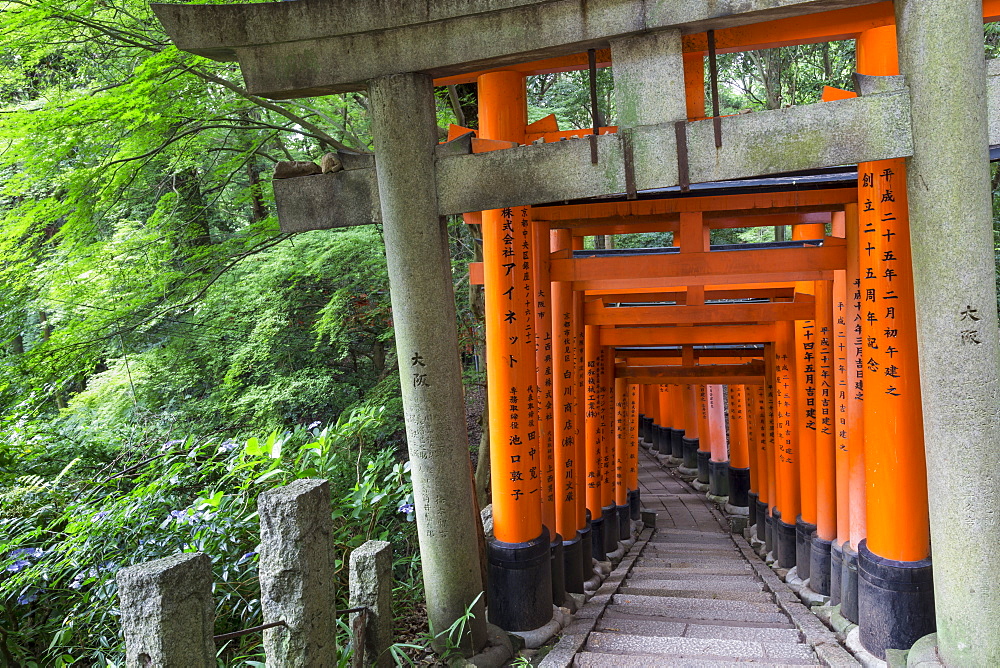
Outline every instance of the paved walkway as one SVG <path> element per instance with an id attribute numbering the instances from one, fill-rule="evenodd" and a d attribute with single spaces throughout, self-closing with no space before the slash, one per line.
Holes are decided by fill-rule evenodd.
<path id="1" fill-rule="evenodd" d="M 591 667 L 704 666 L 758 665 L 769 666 L 823 665 L 815 650 L 819 645 L 826 665 L 857 665 L 819 620 L 798 601 L 793 593 L 757 558 L 743 540 L 728 533 L 728 524 L 712 503 L 642 452 L 639 480 L 643 508 L 657 512 L 657 531 L 644 531 L 639 541 L 592 599 L 577 614 L 578 619 L 542 665 Z"/>

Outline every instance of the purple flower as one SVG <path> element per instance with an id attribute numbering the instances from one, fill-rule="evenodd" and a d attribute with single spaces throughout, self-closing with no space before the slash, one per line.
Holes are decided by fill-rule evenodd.
<path id="1" fill-rule="evenodd" d="M 36 601 L 38 597 L 39 590 L 37 588 L 33 588 L 20 595 L 17 599 L 17 604 L 21 605 L 25 605 Z"/>
<path id="2" fill-rule="evenodd" d="M 41 548 L 20 548 L 11 551 L 9 556 L 22 556 L 32 558 L 43 556 L 44 552 Z"/>
<path id="3" fill-rule="evenodd" d="M 414 505 L 410 503 L 404 503 L 398 507 L 398 512 L 408 514 L 412 514 L 414 511 Z"/>
<path id="4" fill-rule="evenodd" d="M 165 442 L 161 447 L 161 452 L 167 451 L 174 446 L 186 442 L 182 439 L 175 439 Z"/>
<path id="5" fill-rule="evenodd" d="M 100 511 L 94 515 L 92 519 L 94 520 L 92 521 L 100 521 L 102 520 L 109 515 L 109 511 Z"/>
<path id="6" fill-rule="evenodd" d="M 315 421 L 308 425 L 307 430 L 311 430 L 321 425 L 321 421 Z"/>
<path id="7" fill-rule="evenodd" d="M 31 562 L 25 559 L 20 559 L 6 567 L 6 571 L 15 573 L 21 571 L 26 567 L 31 565 Z"/>
<path id="8" fill-rule="evenodd" d="M 240 557 L 240 558 L 236 563 L 237 566 L 241 565 L 246 562 L 250 560 L 254 556 L 257 554 L 254 550 L 250 552 L 246 553 Z"/>
<path id="9" fill-rule="evenodd" d="M 232 451 L 238 447 L 238 445 L 235 441 L 227 440 L 222 443 L 218 448 L 218 453 L 227 453 Z"/>

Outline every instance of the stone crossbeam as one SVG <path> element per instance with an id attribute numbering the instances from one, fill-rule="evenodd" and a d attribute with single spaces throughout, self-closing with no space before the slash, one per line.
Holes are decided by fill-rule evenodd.
<path id="1" fill-rule="evenodd" d="M 606 47 L 610 40 L 639 33 L 674 28 L 690 33 L 870 4 L 878 0 L 596 0 L 471 0 L 428 3 L 424 0 L 372 1 L 341 0 L 329 1 L 302 1 L 294 3 L 265 3 L 246 5 L 152 5 L 157 16 L 178 48 L 218 60 L 239 62 L 250 92 L 277 99 L 362 90 L 371 79 L 409 70 L 441 77 L 576 53 L 591 47 Z"/>
<path id="2" fill-rule="evenodd" d="M 811 169 L 910 155 L 908 100 L 905 90 L 877 95 L 723 118 L 723 149 L 715 149 L 711 120 L 688 123 L 688 154 L 691 183 L 754 177 L 778 172 Z M 524 146 L 478 154 L 453 155 L 453 151 L 439 150 L 436 168 L 439 213 L 443 215 L 561 201 L 625 192 L 626 184 L 625 132 L 597 137 L 598 164 L 591 164 L 589 142 L 584 139 Z M 379 220 L 374 168 L 367 168 L 277 181 L 275 191 L 282 231 L 289 232 L 364 224 Z M 631 131 L 636 184 L 639 189 L 676 186 L 678 182 L 676 135 L 672 125 L 641 126 Z"/>

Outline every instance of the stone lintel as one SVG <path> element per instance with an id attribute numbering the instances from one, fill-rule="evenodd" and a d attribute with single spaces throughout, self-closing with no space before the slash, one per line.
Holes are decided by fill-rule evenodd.
<path id="1" fill-rule="evenodd" d="M 366 169 L 348 170 L 332 173 L 273 180 L 273 186 L 280 227 L 284 234 L 311 230 L 349 227 L 381 222 L 380 204 L 374 166 Z"/>
<path id="2" fill-rule="evenodd" d="M 370 79 L 408 71 L 447 76 L 580 52 L 591 47 L 608 47 L 609 40 L 645 31 L 676 28 L 689 33 L 868 4 L 878 0 L 586 0 L 453 0 L 431 3 L 421 0 L 368 0 L 364 2 L 303 0 L 292 3 L 266 3 L 246 5 L 151 5 L 177 48 L 218 60 L 239 61 L 249 90 L 255 94 L 280 99 L 362 90 Z"/>
<path id="3" fill-rule="evenodd" d="M 691 183 L 728 180 L 908 156 L 912 152 L 909 131 L 908 95 L 904 91 L 728 117 L 723 120 L 723 147 L 716 150 L 712 120 L 688 123 L 688 152 Z M 580 139 L 442 159 L 438 163 L 439 204 L 442 215 L 519 205 L 547 203 L 625 192 L 623 133 L 598 137 L 598 165 L 590 164 L 589 140 Z M 638 190 L 678 185 L 676 139 L 673 124 L 635 127 L 632 137 L 635 179 Z"/>

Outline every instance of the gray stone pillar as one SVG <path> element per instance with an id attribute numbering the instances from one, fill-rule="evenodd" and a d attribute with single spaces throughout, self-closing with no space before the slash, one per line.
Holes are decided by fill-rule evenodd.
<path id="1" fill-rule="evenodd" d="M 437 141 L 432 79 L 421 74 L 400 74 L 369 81 L 371 118 L 405 420 L 415 498 L 416 516 L 429 621 L 436 633 L 447 629 L 480 597 L 472 610 L 476 617 L 468 625 L 462 648 L 469 654 L 477 653 L 486 643 L 485 613 L 481 596 L 483 592 L 472 484 L 457 334 L 454 295 L 445 220 L 438 214 L 434 151 Z"/>
<path id="2" fill-rule="evenodd" d="M 214 638 L 215 607 L 212 597 L 212 570 L 210 557 L 202 553 L 186 553 L 123 569 L 117 575 L 121 620 L 126 647 L 126 667 L 134 668 L 214 668 L 216 664 Z"/>
<path id="3" fill-rule="evenodd" d="M 686 119 L 684 71 L 681 34 L 679 30 L 666 30 L 644 35 L 611 41 L 616 107 L 620 127 L 631 127 L 672 122 Z"/>
<path id="4" fill-rule="evenodd" d="M 308 666 L 337 666 L 335 580 L 335 558 L 333 542 L 329 483 L 325 480 L 303 479 L 259 495 L 258 503 L 261 531 L 261 544 L 259 550 L 259 573 L 263 619 L 264 624 L 284 621 L 286 626 L 267 629 L 263 634 L 266 664 L 269 668 L 296 668 Z"/>
<path id="5" fill-rule="evenodd" d="M 929 494 L 937 631 L 940 655 L 948 666 L 1000 665 L 1000 598 L 996 594 L 996 579 L 1000 566 L 1000 466 L 997 459 L 1000 448 L 1000 368 L 987 125 L 986 83 L 981 3 L 950 0 L 895 0 L 901 67 L 910 91 L 914 155 L 908 162 L 908 189 Z"/>
<path id="6" fill-rule="evenodd" d="M 351 553 L 349 575 L 350 599 L 349 606 L 353 608 L 365 606 L 368 610 L 365 614 L 365 639 L 363 647 L 355 647 L 355 653 L 361 652 L 363 656 L 361 665 L 388 668 L 394 664 L 392 658 L 387 650 L 393 643 L 392 587 L 393 583 L 391 543 L 382 541 L 368 541 Z M 360 613 L 351 613 L 351 627 L 354 628 L 355 620 Z"/>

